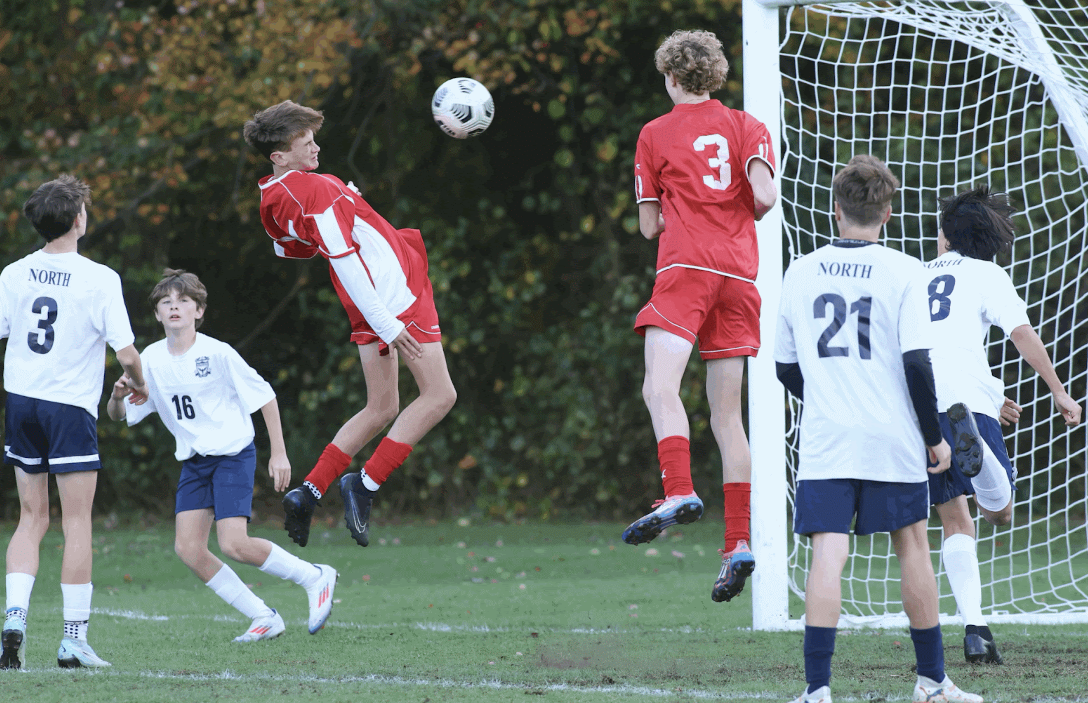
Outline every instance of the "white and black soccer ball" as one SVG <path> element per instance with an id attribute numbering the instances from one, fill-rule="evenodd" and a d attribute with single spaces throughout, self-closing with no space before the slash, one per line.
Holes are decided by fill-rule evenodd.
<path id="1" fill-rule="evenodd" d="M 459 139 L 476 136 L 484 132 L 492 122 L 494 115 L 494 102 L 490 93 L 484 85 L 472 78 L 460 77 L 446 81 L 435 91 L 431 104 L 434 120 L 442 130 L 450 136 Z"/>

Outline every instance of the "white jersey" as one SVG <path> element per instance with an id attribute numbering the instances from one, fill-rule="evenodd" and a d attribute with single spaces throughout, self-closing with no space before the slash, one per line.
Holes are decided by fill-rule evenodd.
<path id="1" fill-rule="evenodd" d="M 75 253 L 51 254 L 39 250 L 5 267 L 0 275 L 0 338 L 9 336 L 4 363 L 4 388 L 10 393 L 84 408 L 96 418 L 103 391 L 106 343 L 116 351 L 130 346 L 134 340 L 118 274 L 111 269 Z"/>
<path id="2" fill-rule="evenodd" d="M 140 356 L 150 389 L 149 399 L 144 405 L 133 405 L 125 398 L 126 419 L 130 427 L 156 411 L 176 440 L 175 458 L 182 462 L 196 454 L 207 456 L 227 456 L 236 454 L 253 442 L 254 430 L 251 414 L 276 397 L 272 387 L 228 344 L 199 333 L 193 346 L 182 355 L 174 356 L 169 353 L 165 339 L 149 345 Z"/>
<path id="3" fill-rule="evenodd" d="M 804 380 L 804 407 L 801 419 L 798 480 L 847 478 L 891 482 L 921 482 L 927 480 L 925 445 L 906 382 L 902 357 L 905 351 L 930 348 L 930 329 L 923 292 L 918 284 L 921 261 L 874 243 L 862 243 L 858 240 L 839 240 L 793 262 L 784 276 L 774 355 L 776 363 L 799 363 Z"/>
<path id="4" fill-rule="evenodd" d="M 939 411 L 944 412 L 954 403 L 963 402 L 973 411 L 998 419 L 1004 399 L 1004 384 L 992 375 L 985 346 L 991 325 L 998 326 L 1008 335 L 1017 327 L 1029 324 L 1026 303 L 1020 298 L 1007 272 L 995 263 L 966 257 L 957 252 L 949 252 L 926 264 L 922 274 L 922 286 L 928 296 L 928 308 L 934 331 L 935 345 L 930 354 L 933 367 Z"/>

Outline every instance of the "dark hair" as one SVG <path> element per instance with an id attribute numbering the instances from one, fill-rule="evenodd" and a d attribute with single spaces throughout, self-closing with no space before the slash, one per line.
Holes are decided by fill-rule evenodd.
<path id="1" fill-rule="evenodd" d="M 871 155 L 857 155 L 850 160 L 847 165 L 834 176 L 832 185 L 834 199 L 839 205 L 844 216 L 852 223 L 862 226 L 871 226 L 880 224 L 882 218 L 900 184 L 897 178 L 881 160 Z"/>
<path id="2" fill-rule="evenodd" d="M 157 307 L 158 302 L 172 293 L 189 297 L 197 304 L 198 308 L 206 309 L 207 297 L 207 291 L 204 285 L 195 274 L 179 269 L 166 268 L 163 272 L 163 277 L 156 285 L 150 294 L 148 299 L 153 309 Z M 203 321 L 203 317 L 195 319 L 195 327 L 199 328 Z"/>
<path id="3" fill-rule="evenodd" d="M 257 112 L 252 119 L 246 122 L 243 128 L 243 137 L 248 144 L 269 159 L 272 153 L 278 151 L 289 151 L 293 142 L 308 130 L 316 133 L 324 122 L 322 112 L 298 104 L 290 100 L 286 100 L 278 104 Z"/>
<path id="4" fill-rule="evenodd" d="M 1005 193 L 991 192 L 988 185 L 982 184 L 973 189 L 939 200 L 939 223 L 949 249 L 971 258 L 990 261 L 998 254 L 1009 249 L 1015 237 L 1015 232 L 1011 217 L 1015 210 Z"/>
<path id="5" fill-rule="evenodd" d="M 87 184 L 73 176 L 65 174 L 38 187 L 24 204 L 23 211 L 38 233 L 48 242 L 68 233 L 72 228 L 83 207 L 91 204 L 91 190 Z"/>

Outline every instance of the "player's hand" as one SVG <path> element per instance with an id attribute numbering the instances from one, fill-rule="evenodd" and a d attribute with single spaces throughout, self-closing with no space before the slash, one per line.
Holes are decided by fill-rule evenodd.
<path id="1" fill-rule="evenodd" d="M 1018 422 L 1023 408 L 1009 398 L 1005 398 L 999 414 L 999 421 L 1002 426 L 1010 426 Z"/>
<path id="2" fill-rule="evenodd" d="M 947 441 L 943 439 L 938 445 L 927 448 L 931 465 L 926 468 L 928 472 L 934 474 L 938 474 L 948 470 L 951 464 L 951 449 Z"/>
<path id="3" fill-rule="evenodd" d="M 291 476 L 291 466 L 286 454 L 277 454 L 273 453 L 270 459 L 268 468 L 270 477 L 272 478 L 275 492 L 283 492 L 288 488 Z"/>
<path id="4" fill-rule="evenodd" d="M 1067 393 L 1063 392 L 1053 396 L 1055 405 L 1056 405 L 1067 427 L 1072 427 L 1076 426 L 1081 422 L 1082 410 L 1078 403 Z"/>
<path id="5" fill-rule="evenodd" d="M 406 327 L 389 346 L 397 350 L 400 354 L 404 355 L 409 359 L 417 359 L 421 357 L 423 352 L 423 346 L 415 339 L 411 336 Z"/>
<path id="6" fill-rule="evenodd" d="M 149 395 L 149 387 L 145 379 L 143 386 L 135 386 L 130 379 L 126 386 L 130 392 L 128 398 L 129 402 L 134 405 L 141 405 L 147 402 Z"/>
<path id="7" fill-rule="evenodd" d="M 130 380 L 127 374 L 123 373 L 113 386 L 111 398 L 119 400 L 132 393 L 129 387 Z"/>

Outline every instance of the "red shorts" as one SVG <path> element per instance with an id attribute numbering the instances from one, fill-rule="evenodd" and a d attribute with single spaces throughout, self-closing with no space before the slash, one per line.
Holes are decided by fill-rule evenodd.
<path id="1" fill-rule="evenodd" d="M 715 273 L 675 266 L 657 275 L 650 301 L 637 315 L 634 328 L 639 334 L 645 336 L 645 327 L 654 326 L 698 344 L 700 355 L 703 360 L 741 356 L 756 356 L 760 345 L 759 319 L 761 299 L 754 284 Z"/>
<path id="2" fill-rule="evenodd" d="M 433 291 L 430 281 L 426 280 L 422 290 L 413 305 L 396 317 L 406 325 L 406 328 L 412 337 L 422 344 L 442 341 L 438 315 L 434 304 Z M 358 320 L 353 320 L 353 327 L 350 339 L 361 346 L 374 343 L 379 343 L 379 354 L 383 356 L 389 353 L 388 346 L 373 330 L 361 315 Z"/>

